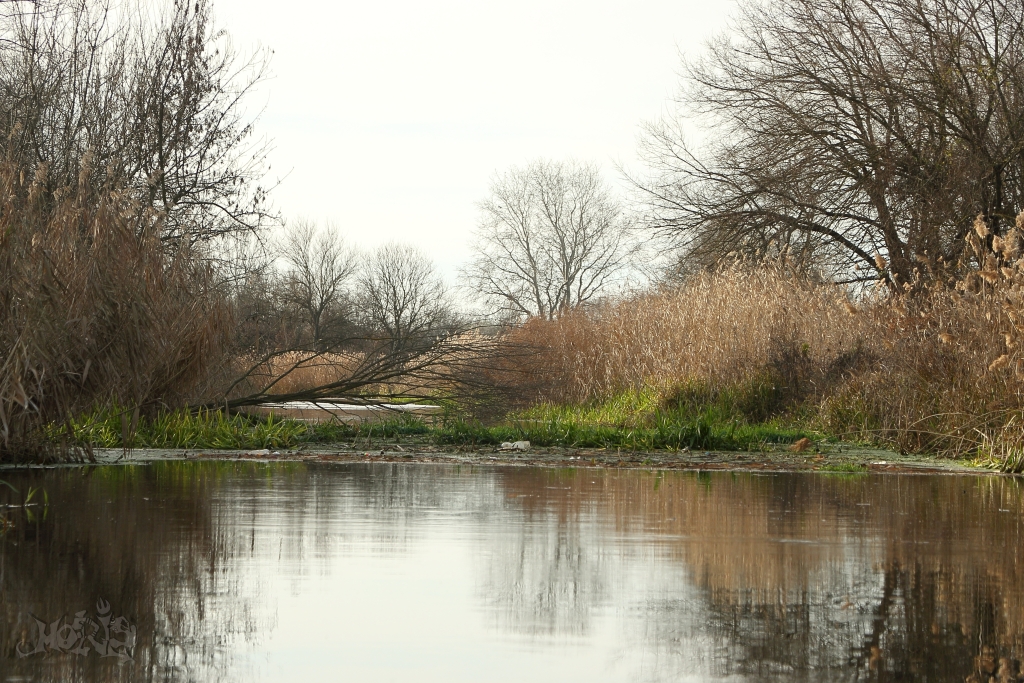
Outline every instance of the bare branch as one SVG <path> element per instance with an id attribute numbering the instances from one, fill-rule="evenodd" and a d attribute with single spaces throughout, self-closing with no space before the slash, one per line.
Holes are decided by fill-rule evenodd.
<path id="1" fill-rule="evenodd" d="M 714 40 L 702 58 L 688 64 L 677 115 L 647 128 L 643 147 L 653 173 L 633 180 L 647 198 L 649 226 L 674 236 L 691 267 L 705 267 L 731 252 L 802 254 L 807 266 L 844 280 L 858 279 L 855 268 L 875 269 L 875 254 L 885 256 L 885 279 L 907 283 L 920 263 L 937 273 L 939 263 L 954 264 L 964 256 L 964 236 L 979 213 L 997 235 L 1006 230 L 1024 203 L 1024 71 L 1024 7 L 1019 0 L 847 0 L 749 0 L 743 4 L 732 35 Z M 711 140 L 695 152 L 685 141 L 684 121 L 702 120 Z"/>
<path id="2" fill-rule="evenodd" d="M 537 316 L 550 319 L 564 311 L 587 303 L 603 292 L 622 274 L 632 253 L 627 237 L 628 233 L 619 208 L 604 184 L 596 167 L 575 163 L 535 162 L 524 169 L 515 168 L 493 181 L 490 199 L 481 203 L 482 219 L 477 231 L 474 262 L 463 272 L 468 285 L 505 315 L 514 318 Z"/>

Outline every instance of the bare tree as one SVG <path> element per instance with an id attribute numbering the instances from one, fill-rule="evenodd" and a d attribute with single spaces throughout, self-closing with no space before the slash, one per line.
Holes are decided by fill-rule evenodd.
<path id="1" fill-rule="evenodd" d="M 281 254 L 285 261 L 282 298 L 302 312 L 310 328 L 313 349 L 323 348 L 329 316 L 341 314 L 347 305 L 347 282 L 356 270 L 357 259 L 354 251 L 347 246 L 337 228 L 331 224 L 320 230 L 313 221 L 301 220 L 288 227 L 281 248 Z"/>
<path id="2" fill-rule="evenodd" d="M 266 188 L 260 184 L 266 170 L 267 142 L 253 139 L 252 121 L 244 107 L 245 99 L 266 74 L 268 53 L 261 51 L 246 59 L 233 49 L 228 36 L 211 22 L 211 0 L 166 0 L 155 9 L 143 0 L 9 0 L 0 4 L 0 146 L 8 158 L 26 168 L 46 167 L 48 190 L 82 183 L 122 187 L 165 214 L 162 239 L 178 242 L 206 241 L 231 232 L 257 229 L 275 219 L 266 206 Z"/>
<path id="3" fill-rule="evenodd" d="M 463 274 L 469 286 L 497 308 L 512 317 L 537 316 L 551 319 L 561 312 L 591 301 L 617 279 L 627 264 L 631 252 L 627 244 L 627 231 L 618 206 L 595 166 L 577 163 L 535 162 L 524 168 L 513 168 L 492 183 L 490 198 L 481 203 L 482 219 L 476 234 L 475 258 Z"/>
<path id="4" fill-rule="evenodd" d="M 964 238 L 979 213 L 995 235 L 1004 233 L 1024 200 L 1024 7 L 1019 0 L 749 0 L 743 4 L 732 35 L 716 39 L 702 58 L 687 65 L 678 114 L 648 128 L 644 149 L 655 173 L 636 182 L 649 199 L 651 225 L 676 237 L 688 258 L 698 265 L 712 262 L 732 251 L 787 252 L 844 282 L 883 279 L 901 287 L 919 275 L 938 274 L 964 257 Z M 686 142 L 685 124 L 696 119 L 708 126 L 710 143 L 697 148 Z"/>
<path id="5" fill-rule="evenodd" d="M 523 352 L 476 333 L 460 321 L 445 285 L 429 259 L 414 247 L 392 243 L 384 245 L 360 258 L 352 301 L 357 313 L 355 321 L 345 328 L 346 334 L 326 336 L 315 349 L 282 346 L 254 356 L 248 369 L 229 387 L 223 399 L 213 404 L 237 408 L 271 401 L 339 399 L 358 402 L 397 397 L 435 398 L 438 392 L 484 402 L 502 391 L 497 378 L 510 356 Z M 329 378 L 316 385 L 297 386 L 288 381 L 289 376 L 298 376 L 315 367 L 320 377 Z M 307 243 L 315 241 L 309 233 L 299 238 Z M 322 254 L 323 247 L 311 251 Z"/>
<path id="6" fill-rule="evenodd" d="M 274 243 L 253 232 L 238 232 L 216 242 L 214 248 L 205 252 L 205 256 L 217 263 L 216 271 L 232 310 L 235 352 L 240 355 L 258 355 L 281 343 L 283 328 L 294 332 L 295 326 L 285 297 L 281 296 L 284 283 Z"/>
<path id="7" fill-rule="evenodd" d="M 431 341 L 433 337 L 451 332 L 454 321 L 454 308 L 449 295 L 433 264 L 422 252 L 412 246 L 390 243 L 380 247 L 365 257 L 359 278 L 360 302 L 370 328 L 383 333 L 392 345 L 398 347 Z"/>

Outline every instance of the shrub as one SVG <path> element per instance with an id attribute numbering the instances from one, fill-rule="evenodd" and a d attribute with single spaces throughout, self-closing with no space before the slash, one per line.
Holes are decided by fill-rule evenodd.
<path id="1" fill-rule="evenodd" d="M 665 408 L 695 414 L 710 411 L 752 424 L 785 415 L 841 437 L 885 444 L 903 451 L 961 456 L 982 452 L 996 454 L 1008 463 L 1018 462 L 1024 416 L 1024 275 L 1016 231 L 994 240 L 980 223 L 968 238 L 979 268 L 964 268 L 959 282 L 931 273 L 904 285 L 905 295 L 871 290 L 856 292 L 791 271 L 785 265 L 737 263 L 692 277 L 680 286 L 568 313 L 553 321 L 533 320 L 509 335 L 510 341 L 535 349 L 527 383 L 535 400 L 558 404 L 576 404 L 605 399 L 625 391 L 657 391 Z"/>
<path id="2" fill-rule="evenodd" d="M 139 412 L 156 411 L 160 406 L 180 404 L 205 392 L 229 328 L 229 316 L 207 261 L 185 244 L 172 248 L 160 242 L 162 214 L 139 204 L 117 186 L 92 191 L 84 181 L 77 186 L 48 188 L 45 165 L 31 174 L 4 160 L 0 164 L 0 394 L 0 454 L 37 453 L 46 443 L 41 428 L 55 422 L 72 431 L 72 417 L 103 403 L 127 406 L 125 420 L 137 421 Z M 72 432 L 60 437 L 68 445 L 75 441 Z M 89 176 L 88 160 L 83 162 L 82 178 Z"/>

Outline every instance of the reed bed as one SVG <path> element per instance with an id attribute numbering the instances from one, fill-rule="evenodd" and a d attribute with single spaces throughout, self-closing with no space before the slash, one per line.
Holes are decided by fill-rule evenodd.
<path id="1" fill-rule="evenodd" d="M 729 404 L 732 415 L 750 423 L 773 420 L 802 425 L 842 438 L 883 444 L 905 452 L 988 458 L 1011 470 L 1024 469 L 1024 327 L 1024 278 L 1017 231 L 993 241 L 981 225 L 969 240 L 979 267 L 963 270 L 959 280 L 942 279 L 938 273 L 906 285 L 899 296 L 880 289 L 857 292 L 794 272 L 784 265 L 737 263 L 692 277 L 685 284 L 566 314 L 554 321 L 533 320 L 509 335 L 512 342 L 536 349 L 529 382 L 535 400 L 547 406 L 605 406 L 628 391 L 656 396 L 636 419 L 649 421 L 666 408 L 688 407 L 695 413 Z"/>
<path id="2" fill-rule="evenodd" d="M 348 397 L 353 400 L 385 399 L 395 401 L 416 399 L 444 403 L 455 401 L 467 412 L 476 412 L 481 404 L 495 403 L 503 387 L 493 369 L 498 364 L 515 362 L 517 351 L 493 337 L 470 330 L 447 336 L 426 332 L 401 340 L 369 332 L 357 339 L 350 340 L 351 349 L 341 351 L 283 350 L 257 357 L 250 353 L 240 355 L 232 365 L 235 376 L 244 378 L 230 390 L 230 397 L 262 394 L 269 398 L 281 396 L 304 400 Z"/>
<path id="3" fill-rule="evenodd" d="M 125 430 L 142 414 L 202 396 L 229 336 L 230 315 L 207 262 L 188 245 L 171 246 L 160 241 L 163 216 L 139 203 L 117 187 L 91 188 L 87 182 L 91 172 L 85 159 L 77 187 L 49 187 L 45 165 L 28 174 L 10 162 L 0 162 L 0 457 L 39 457 L 43 449 L 73 445 L 72 418 L 100 403 L 127 406 Z M 46 425 L 61 425 L 56 441 L 42 438 Z"/>
<path id="4" fill-rule="evenodd" d="M 515 342 L 544 349 L 536 371 L 551 378 L 540 389 L 541 398 L 558 402 L 584 402 L 628 390 L 652 386 L 665 390 L 692 380 L 719 387 L 744 382 L 772 365 L 785 374 L 796 370 L 795 365 L 830 365 L 847 349 L 855 349 L 864 324 L 853 318 L 845 307 L 846 295 L 841 289 L 791 276 L 782 268 L 766 266 L 749 268 L 738 265 L 717 272 L 697 275 L 682 287 L 647 293 L 619 302 L 571 312 L 554 321 L 532 320 L 511 335 Z"/>
<path id="5" fill-rule="evenodd" d="M 289 351 L 277 354 L 262 362 L 249 358 L 244 358 L 238 363 L 239 371 L 245 371 L 253 367 L 257 368 L 247 389 L 264 389 L 270 395 L 279 395 L 297 393 L 348 380 L 364 358 L 360 353 L 319 353 L 308 351 Z"/>

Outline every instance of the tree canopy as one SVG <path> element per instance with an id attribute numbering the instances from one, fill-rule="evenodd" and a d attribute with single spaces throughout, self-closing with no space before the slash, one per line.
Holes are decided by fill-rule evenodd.
<path id="1" fill-rule="evenodd" d="M 260 51 L 247 58 L 234 50 L 226 34 L 213 24 L 210 0 L 162 2 L 153 7 L 137 0 L 48 0 L 44 2 L 0 1 L 0 149 L 7 159 L 45 178 L 48 189 L 81 184 L 125 188 L 165 215 L 162 238 L 179 242 L 205 241 L 227 234 L 260 228 L 272 217 L 266 205 L 266 142 L 253 138 L 253 116 L 244 108 L 245 98 L 266 73 L 268 53 Z"/>
<path id="2" fill-rule="evenodd" d="M 844 282 L 882 278 L 892 285 L 943 271 L 966 257 L 965 239 L 979 214 L 993 236 L 1006 236 L 1024 205 L 1024 11 L 1021 0 L 745 0 L 732 30 L 713 41 L 704 55 L 687 64 L 675 114 L 647 127 L 642 147 L 653 173 L 635 180 L 647 200 L 650 224 L 677 239 L 685 259 L 695 268 L 707 265 L 732 252 L 785 253 L 798 261 Z M 697 146 L 687 139 L 689 121 L 703 122 L 707 141 Z"/>
<path id="3" fill-rule="evenodd" d="M 463 273 L 470 286 L 506 317 L 515 318 L 534 316 L 551 319 L 561 312 L 590 301 L 603 292 L 624 271 L 630 255 L 626 227 L 619 207 L 595 166 L 573 162 L 559 163 L 538 161 L 522 168 L 512 168 L 493 181 L 489 198 L 480 204 L 482 218 L 477 231 L 473 260 Z"/>

